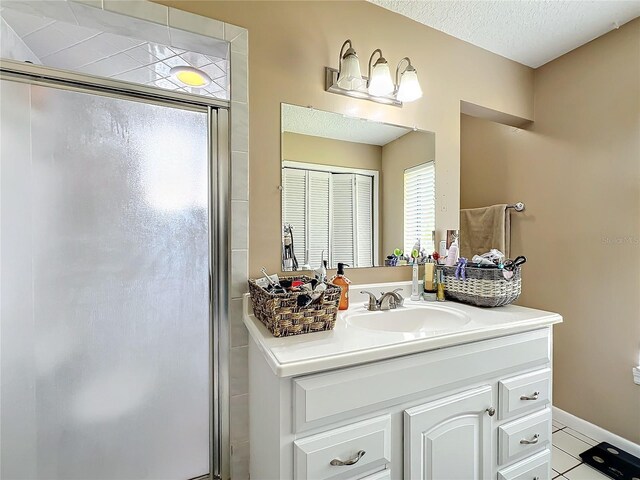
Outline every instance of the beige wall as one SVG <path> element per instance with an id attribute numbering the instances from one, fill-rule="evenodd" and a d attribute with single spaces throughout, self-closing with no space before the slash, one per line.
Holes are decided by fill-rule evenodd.
<path id="1" fill-rule="evenodd" d="M 415 131 L 404 135 L 382 147 L 382 213 L 383 217 L 382 226 L 382 254 L 381 259 L 392 253 L 395 248 L 403 248 L 404 242 L 404 170 L 434 160 L 435 156 L 435 134 L 428 132 Z"/>
<path id="2" fill-rule="evenodd" d="M 640 386 L 633 385 L 631 368 L 639 362 L 640 332 L 640 18 L 538 69 L 535 74 L 535 123 L 525 131 L 465 116 L 461 120 L 461 206 L 473 207 L 506 202 L 525 201 L 527 210 L 512 216 L 512 253 L 526 255 L 529 261 L 523 269 L 523 294 L 519 304 L 560 312 L 565 322 L 554 329 L 554 405 L 635 442 L 640 442 Z"/>
<path id="3" fill-rule="evenodd" d="M 299 134 L 284 131 L 282 135 L 282 160 L 361 169 L 381 171 L 382 155 L 382 147 L 378 146 Z"/>
<path id="4" fill-rule="evenodd" d="M 444 229 L 457 227 L 459 204 L 459 119 L 461 99 L 524 118 L 533 117 L 532 69 L 476 47 L 367 2 L 300 1 L 296 2 L 214 2 L 163 0 L 163 4 L 245 27 L 249 32 L 250 176 L 250 276 L 257 276 L 262 266 L 273 272 L 280 269 L 280 147 L 280 104 L 310 105 L 319 109 L 419 128 L 436 133 L 438 227 Z M 425 95 L 421 100 L 397 108 L 324 92 L 324 66 L 336 67 L 340 46 L 346 38 L 351 38 L 364 66 L 373 50 L 380 47 L 393 67 L 403 56 L 410 56 L 419 73 Z M 381 269 L 351 270 L 350 277 L 356 283 L 410 278 L 410 269 Z"/>

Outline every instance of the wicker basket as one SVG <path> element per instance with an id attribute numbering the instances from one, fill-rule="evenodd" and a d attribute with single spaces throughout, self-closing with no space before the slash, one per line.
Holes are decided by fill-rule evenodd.
<path id="1" fill-rule="evenodd" d="M 502 269 L 490 268 L 466 267 L 466 280 L 455 278 L 456 267 L 442 266 L 445 289 L 446 298 L 481 307 L 496 307 L 509 304 L 517 300 L 521 292 L 521 274 L 519 266 L 514 270 L 514 274 L 509 280 L 505 279 Z"/>
<path id="2" fill-rule="evenodd" d="M 255 315 L 268 329 L 276 337 L 281 337 L 320 331 L 330 330 L 334 328 L 340 300 L 341 290 L 338 286 L 328 284 L 321 297 L 306 308 L 298 307 L 297 298 L 305 292 L 296 293 L 276 294 L 268 292 L 257 284 L 255 280 L 249 279 L 249 289 Z M 286 278 L 293 281 L 301 280 L 305 283 L 311 282 L 312 278 L 305 276 L 295 276 Z"/>

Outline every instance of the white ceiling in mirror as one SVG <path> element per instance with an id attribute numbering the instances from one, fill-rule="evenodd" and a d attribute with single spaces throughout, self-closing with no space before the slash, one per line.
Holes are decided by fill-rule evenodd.
<path id="1" fill-rule="evenodd" d="M 552 0 L 510 0 L 463 0 L 453 1 L 431 0 L 410 1 L 404 0 L 368 0 L 374 3 L 455 37 L 525 65 L 536 68 L 626 23 L 640 15 L 640 0 Z"/>
<path id="2" fill-rule="evenodd" d="M 323 111 L 311 108 L 286 104 L 282 104 L 282 131 L 351 142 L 382 146 L 412 131 L 412 129 L 344 115 L 336 113 Z"/>

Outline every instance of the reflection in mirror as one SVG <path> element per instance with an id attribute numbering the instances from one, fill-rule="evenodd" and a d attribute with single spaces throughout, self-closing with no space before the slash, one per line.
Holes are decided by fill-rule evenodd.
<path id="1" fill-rule="evenodd" d="M 284 271 L 317 269 L 325 259 L 329 268 L 335 268 L 339 262 L 354 267 L 368 267 L 385 265 L 385 259 L 396 251 L 408 255 L 417 243 L 423 252 L 430 253 L 434 251 L 433 234 L 435 227 L 435 137 L 433 133 L 351 117 L 304 107 L 282 104 L 282 230 L 283 234 L 282 265 Z"/>

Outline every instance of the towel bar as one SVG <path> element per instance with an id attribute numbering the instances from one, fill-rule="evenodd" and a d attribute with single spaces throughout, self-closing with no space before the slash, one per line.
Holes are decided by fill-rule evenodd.
<path id="1" fill-rule="evenodd" d="M 525 210 L 525 204 L 522 202 L 518 202 L 516 203 L 507 205 L 507 208 L 512 208 L 516 210 L 514 211 L 521 212 Z"/>

